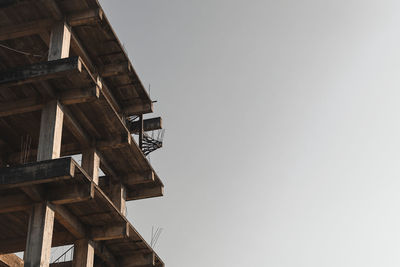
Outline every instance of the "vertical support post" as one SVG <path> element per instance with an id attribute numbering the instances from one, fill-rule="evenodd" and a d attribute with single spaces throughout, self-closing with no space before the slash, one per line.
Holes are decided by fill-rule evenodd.
<path id="1" fill-rule="evenodd" d="M 142 113 L 139 117 L 139 128 L 140 126 L 139 133 L 139 146 L 141 150 L 143 146 L 143 115 Z"/>
<path id="2" fill-rule="evenodd" d="M 63 121 L 64 114 L 61 108 L 60 103 L 56 100 L 52 100 L 46 104 L 42 111 L 41 120 L 39 139 L 39 144 L 38 148 L 37 161 L 39 161 L 58 158 L 60 156 L 61 146 L 62 131 Z"/>
<path id="3" fill-rule="evenodd" d="M 56 99 L 46 104 L 42 111 L 38 152 L 37 159 L 38 161 L 57 158 L 60 156 L 63 119 L 63 113 L 60 105 Z M 48 61 L 69 57 L 71 33 L 67 25 L 63 22 L 58 22 L 53 27 L 51 32 L 49 48 Z"/>
<path id="4" fill-rule="evenodd" d="M 90 148 L 82 152 L 82 168 L 88 173 L 91 178 L 92 176 L 93 182 L 97 185 L 98 185 L 99 179 L 99 173 L 100 159 L 98 154 L 95 148 Z"/>
<path id="5" fill-rule="evenodd" d="M 85 239 L 80 239 L 82 240 L 77 240 L 74 244 L 74 251 L 73 262 L 72 266 L 75 267 L 93 267 L 94 265 L 94 249 L 93 242 L 89 240 Z"/>
<path id="6" fill-rule="evenodd" d="M 125 217 L 126 215 L 126 190 L 125 186 L 121 183 L 111 184 L 111 199 L 114 204 L 120 211 Z"/>
<path id="7" fill-rule="evenodd" d="M 54 221 L 54 212 L 47 201 L 42 203 L 34 204 L 30 217 L 26 247 L 24 255 L 24 267 L 49 267 Z M 37 159 L 39 161 L 57 158 L 60 157 L 63 120 L 63 113 L 60 105 L 57 100 L 52 100 L 46 104 L 42 111 Z M 52 30 L 50 39 L 48 61 L 68 57 L 70 48 L 70 31 L 65 23 L 56 23 Z"/>
<path id="8" fill-rule="evenodd" d="M 49 266 L 51 247 L 53 229 L 54 221 L 54 212 L 49 206 L 47 202 L 43 203 L 39 203 L 34 205 L 32 211 L 29 222 L 28 234 L 27 239 L 26 248 L 24 256 L 24 267 L 35 267 L 42 266 L 46 267 Z"/>
<path id="9" fill-rule="evenodd" d="M 53 26 L 50 38 L 50 41 L 48 57 L 48 61 L 50 61 L 64 58 L 69 57 L 70 45 L 71 34 L 70 30 L 67 25 L 63 22 L 58 22 Z"/>
<path id="10" fill-rule="evenodd" d="M 24 256 L 25 267 L 37 267 L 35 266 L 45 267 L 49 266 L 54 220 L 54 212 L 49 206 L 47 202 L 43 202 L 34 205 L 30 218 L 26 248 Z M 63 113 L 57 100 L 53 100 L 46 104 L 42 112 L 37 159 L 39 161 L 57 158 L 60 156 L 63 118 Z"/>

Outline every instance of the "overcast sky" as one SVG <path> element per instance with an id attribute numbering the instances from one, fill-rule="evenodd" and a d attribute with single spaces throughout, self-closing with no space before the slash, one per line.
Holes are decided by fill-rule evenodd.
<path id="1" fill-rule="evenodd" d="M 165 185 L 165 197 L 131 202 L 128 206 L 129 219 L 146 239 L 150 240 L 152 226 L 165 228 L 155 249 L 169 267 L 241 267 L 245 266 L 292 267 L 343 267 L 400 266 L 400 1 L 356 0 L 135 0 L 128 1 L 101 0 L 105 12 L 128 53 L 135 68 L 145 85 L 151 84 L 151 97 L 156 101 L 156 114 L 163 117 L 166 130 L 164 148 L 151 154 L 151 162 Z"/>

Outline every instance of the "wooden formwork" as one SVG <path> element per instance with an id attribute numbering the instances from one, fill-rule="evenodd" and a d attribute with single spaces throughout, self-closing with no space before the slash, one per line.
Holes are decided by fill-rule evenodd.
<path id="1" fill-rule="evenodd" d="M 161 126 L 161 119 L 132 124 L 127 121 L 128 117 L 134 115 L 142 116 L 153 111 L 152 102 L 97 0 L 2 0 L 0 6 L 0 267 L 10 261 L 21 264 L 13 253 L 24 251 L 24 266 L 50 266 L 50 250 L 51 246 L 75 245 L 74 260 L 51 266 L 164 266 L 163 262 L 126 219 L 126 201 L 163 196 L 163 184 L 131 134 L 156 129 Z M 82 154 L 82 163 L 78 164 L 71 156 Z M 99 175 L 100 169 L 105 175 Z"/>

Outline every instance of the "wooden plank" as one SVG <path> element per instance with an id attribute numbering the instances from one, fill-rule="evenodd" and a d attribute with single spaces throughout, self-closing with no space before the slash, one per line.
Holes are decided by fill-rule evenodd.
<path id="1" fill-rule="evenodd" d="M 62 132 L 64 113 L 62 110 L 61 104 L 56 100 L 52 100 L 46 104 L 42 111 L 40 129 L 38 150 L 37 157 L 37 161 L 52 159 L 60 157 Z"/>
<path id="2" fill-rule="evenodd" d="M 82 63 L 79 57 L 72 57 L 68 58 L 50 61 L 42 62 L 6 71 L 0 72 L 0 86 L 13 86 L 22 84 L 29 83 L 39 80 L 44 80 L 51 79 L 71 74 L 72 73 L 80 73 L 82 70 Z"/>
<path id="3" fill-rule="evenodd" d="M 38 97 L 34 97 L 32 98 L 27 98 L 25 99 L 8 102 L 4 102 L 0 103 L 0 117 L 8 116 L 13 115 L 41 110 L 44 105 L 43 99 Z"/>
<path id="4" fill-rule="evenodd" d="M 143 131 L 152 131 L 162 129 L 162 119 L 161 117 L 157 117 L 155 118 L 147 119 L 143 120 Z M 131 133 L 139 133 L 140 131 L 140 122 L 138 121 L 133 122 L 127 121 L 127 127 Z"/>
<path id="5" fill-rule="evenodd" d="M 94 250 L 93 241 L 92 241 L 85 239 L 79 239 L 81 240 L 77 240 L 74 244 L 74 249 L 73 262 L 72 266 L 75 267 L 93 267 L 94 265 Z"/>
<path id="6" fill-rule="evenodd" d="M 133 141 L 132 137 L 128 132 L 120 137 L 116 137 L 112 140 L 102 141 L 100 140 L 96 142 L 96 148 L 101 151 L 111 149 L 116 149 L 130 146 Z"/>
<path id="7" fill-rule="evenodd" d="M 155 175 L 153 171 L 152 170 L 148 171 L 135 173 L 131 173 L 128 175 L 123 176 L 122 175 L 121 180 L 124 184 L 132 186 L 134 185 L 152 182 L 154 182 Z"/>
<path id="8" fill-rule="evenodd" d="M 0 29 L 0 41 L 8 40 L 10 39 L 14 39 L 26 36 L 34 35 L 46 30 L 50 29 L 54 22 L 52 19 L 42 19 L 40 20 L 32 21 L 10 26 L 2 26 Z"/>
<path id="9" fill-rule="evenodd" d="M 26 164 L 12 167 L 6 167 L 0 169 L 0 188 L 6 188 L 43 183 L 56 180 L 70 178 L 74 176 L 74 166 L 72 162 L 72 158 L 64 158 L 31 163 Z"/>
<path id="10" fill-rule="evenodd" d="M 6 102 L 0 102 L 0 117 L 8 116 L 31 112 L 40 110 L 44 107 L 45 103 L 43 98 L 39 97 L 32 97 L 19 100 Z M 84 89 L 77 89 L 65 91 L 59 94 L 59 100 L 62 105 L 71 105 L 81 103 L 92 102 L 99 98 L 99 90 L 96 86 L 92 88 Z"/>
<path id="11" fill-rule="evenodd" d="M 101 8 L 97 8 L 95 9 L 90 9 L 82 11 L 72 14 L 67 17 L 68 24 L 73 27 L 84 25 L 89 25 L 98 23 L 102 21 L 104 13 Z"/>
<path id="12" fill-rule="evenodd" d="M 148 113 L 152 113 L 153 111 L 153 104 L 151 103 L 144 103 L 137 101 L 135 102 L 137 103 L 129 103 L 129 106 L 124 107 L 123 110 L 124 114 L 126 114 L 126 116 L 134 115 L 138 115 Z"/>
<path id="13" fill-rule="evenodd" d="M 52 207 L 55 212 L 55 217 L 57 221 L 61 224 L 73 235 L 78 239 L 82 239 L 86 237 L 86 231 L 85 226 L 81 223 L 77 217 L 67 210 L 68 209 L 63 206 L 59 205 L 52 205 Z"/>
<path id="14" fill-rule="evenodd" d="M 123 62 L 121 63 L 111 64 L 103 66 L 100 70 L 100 75 L 104 78 L 119 75 L 132 71 L 132 67 L 129 62 Z"/>
<path id="15" fill-rule="evenodd" d="M 53 231 L 54 221 L 54 212 L 49 206 L 47 202 L 36 204 L 33 207 L 29 222 L 28 234 L 24 256 L 25 267 L 49 266 L 50 257 L 51 253 L 51 247 Z"/>
<path id="16" fill-rule="evenodd" d="M 108 226 L 94 227 L 93 226 L 90 230 L 90 236 L 92 240 L 97 241 L 112 240 L 117 239 L 121 239 L 125 238 L 129 236 L 129 225 L 128 223 L 124 223 L 122 224 L 116 224 Z"/>
<path id="17" fill-rule="evenodd" d="M 53 25 L 50 38 L 50 42 L 48 56 L 48 61 L 56 60 L 69 57 L 70 47 L 71 33 L 69 27 L 66 23 L 62 22 L 58 22 Z"/>
<path id="18" fill-rule="evenodd" d="M 11 267 L 23 267 L 24 265 L 24 263 L 22 259 L 16 255 L 14 254 L 3 254 L 5 255 L 0 255 L 0 266 Z"/>
<path id="19" fill-rule="evenodd" d="M 18 194 L 17 194 L 2 196 L 0 196 L 0 214 L 3 213 L 8 213 L 20 211 L 30 209 L 32 206 L 32 202 L 30 198 L 26 195 L 22 193 Z"/>
<path id="20" fill-rule="evenodd" d="M 88 184 L 66 185 L 62 186 L 48 188 L 46 195 L 46 199 L 50 201 L 55 204 L 67 204 L 85 201 L 90 200 L 94 198 L 94 186 L 93 182 Z"/>
<path id="21" fill-rule="evenodd" d="M 155 180 L 155 173 L 152 171 L 146 171 L 148 172 L 134 173 L 130 173 L 129 175 L 119 176 L 109 177 L 111 176 L 103 176 L 99 177 L 99 184 L 102 188 L 107 187 L 109 186 L 110 182 L 114 181 L 115 180 L 120 181 L 122 184 L 130 187 L 133 186 L 141 185 L 154 182 Z"/>
<path id="22" fill-rule="evenodd" d="M 94 187 L 89 184 L 85 185 L 73 185 L 54 187 L 50 187 L 47 192 L 40 195 L 40 199 L 45 199 L 49 201 L 53 204 L 66 204 L 73 203 L 90 200 L 94 198 Z M 0 196 L 0 213 L 7 213 L 19 211 L 24 210 L 30 209 L 33 203 L 30 197 L 23 193 L 19 193 L 10 195 Z"/>
<path id="23" fill-rule="evenodd" d="M 139 188 L 132 190 L 128 190 L 127 193 L 127 199 L 128 201 L 132 200 L 136 200 L 148 198 L 157 197 L 163 196 L 164 192 L 163 188 L 164 189 L 162 185 L 155 185 L 154 187 L 144 188 Z"/>
<path id="24" fill-rule="evenodd" d="M 81 103 L 91 102 L 96 100 L 99 99 L 100 93 L 100 88 L 96 86 L 90 88 L 70 90 L 64 91 L 61 93 L 59 95 L 60 102 L 64 105 L 69 105 Z"/>
<path id="25" fill-rule="evenodd" d="M 137 267 L 150 266 L 154 266 L 155 264 L 155 254 L 153 253 L 147 253 L 149 254 L 143 253 L 134 253 L 136 254 L 131 254 L 128 256 L 122 257 L 120 261 L 121 266 L 128 267 Z"/>

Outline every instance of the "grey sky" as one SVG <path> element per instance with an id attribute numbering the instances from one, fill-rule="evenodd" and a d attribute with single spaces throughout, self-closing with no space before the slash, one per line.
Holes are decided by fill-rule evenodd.
<path id="1" fill-rule="evenodd" d="M 132 202 L 128 206 L 129 218 L 148 241 L 152 225 L 165 228 L 155 249 L 169 267 L 232 267 L 255 266 L 287 267 L 356 266 L 399 266 L 400 262 L 400 38 L 400 1 L 356 0 L 279 0 L 273 1 L 201 0 L 145 0 L 119 1 L 100 1 L 144 84 L 151 84 L 151 97 L 159 101 L 156 105 L 157 114 L 162 115 L 166 127 L 165 147 L 151 155 L 151 161 L 166 185 L 166 197 Z"/>

